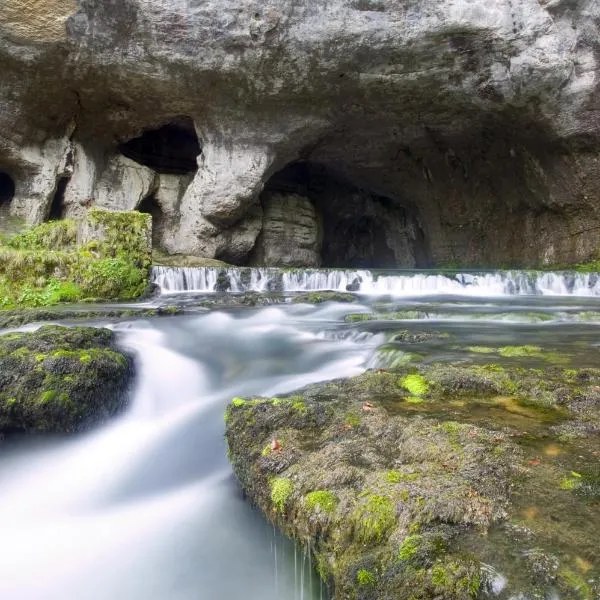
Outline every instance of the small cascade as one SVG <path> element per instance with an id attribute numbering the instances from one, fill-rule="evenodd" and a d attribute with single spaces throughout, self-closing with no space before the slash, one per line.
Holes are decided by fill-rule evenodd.
<path id="1" fill-rule="evenodd" d="M 398 271 L 394 272 L 382 272 L 363 270 L 325 270 L 305 269 L 288 270 L 275 268 L 215 267 L 202 267 L 196 268 L 155 266 L 152 270 L 152 282 L 158 286 L 163 294 L 187 292 L 209 293 L 216 292 L 269 292 L 348 291 L 371 295 L 418 296 L 441 294 L 483 296 L 526 295 L 571 296 L 600 296 L 600 276 L 596 273 L 521 271 L 470 272 L 459 273 L 421 272 Z"/>

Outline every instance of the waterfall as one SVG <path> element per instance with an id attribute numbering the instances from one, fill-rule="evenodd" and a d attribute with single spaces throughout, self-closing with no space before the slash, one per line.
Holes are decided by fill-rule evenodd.
<path id="1" fill-rule="evenodd" d="M 449 273 L 432 272 L 348 270 L 305 269 L 289 270 L 273 268 L 215 267 L 201 267 L 197 268 L 156 266 L 152 268 L 151 281 L 158 286 L 163 294 L 190 292 L 212 293 L 216 291 L 245 292 L 250 291 L 263 292 L 350 291 L 371 295 L 386 294 L 396 296 L 412 296 L 440 294 L 484 296 L 520 295 L 581 296 L 600 296 L 600 276 L 596 273 L 525 271 L 505 271 Z"/>

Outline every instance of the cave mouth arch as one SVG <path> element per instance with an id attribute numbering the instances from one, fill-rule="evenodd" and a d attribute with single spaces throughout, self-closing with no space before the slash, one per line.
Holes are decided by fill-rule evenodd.
<path id="1" fill-rule="evenodd" d="M 268 266 L 297 266 L 335 268 L 367 268 L 371 269 L 420 268 L 428 266 L 428 251 L 425 238 L 416 212 L 393 199 L 360 187 L 338 175 L 334 170 L 321 164 L 302 161 L 290 164 L 269 179 L 260 198 L 264 214 L 262 231 L 250 261 Z M 292 231 L 298 229 L 298 235 L 288 234 L 282 239 L 281 231 Z M 308 254 L 305 240 L 313 241 Z M 278 204 L 287 204 L 285 210 L 273 206 Z M 303 260 L 307 255 L 314 258 L 310 261 Z M 272 225 L 270 219 L 280 220 Z"/>
<path id="2" fill-rule="evenodd" d="M 0 208 L 9 206 L 14 197 L 16 189 L 14 181 L 10 175 L 4 171 L 0 171 Z"/>
<path id="3" fill-rule="evenodd" d="M 181 117 L 156 129 L 145 130 L 140 136 L 119 145 L 119 152 L 131 160 L 148 167 L 161 174 L 188 174 L 197 170 L 197 158 L 201 153 L 201 146 L 192 119 L 188 117 Z"/>

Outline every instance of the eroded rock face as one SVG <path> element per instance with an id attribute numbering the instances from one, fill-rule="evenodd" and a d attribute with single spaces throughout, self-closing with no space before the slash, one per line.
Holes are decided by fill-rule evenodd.
<path id="1" fill-rule="evenodd" d="M 261 196 L 264 209 L 264 213 L 262 230 L 254 249 L 252 264 L 259 265 L 307 266 L 318 267 L 321 261 L 320 255 L 322 239 L 321 224 L 314 206 L 310 199 L 296 194 L 286 194 L 267 192 Z"/>
<path id="2" fill-rule="evenodd" d="M 592 257 L 599 241 L 600 147 L 599 37 L 600 7 L 595 0 L 554 0 L 444 1 L 338 0 L 325 4 L 263 0 L 205 2 L 198 0 L 82 0 L 71 2 L 9 0 L 0 6 L 0 170 L 15 186 L 2 186 L 0 197 L 12 213 L 36 223 L 57 212 L 76 217 L 93 205 L 133 209 L 158 190 L 165 172 L 137 152 L 142 167 L 131 167 L 127 143 L 168 127 L 181 127 L 198 138 L 197 170 L 186 154 L 186 171 L 168 175 L 181 177 L 181 186 L 170 183 L 169 218 L 157 241 L 170 252 L 247 260 L 263 225 L 257 199 L 269 178 L 290 163 L 306 161 L 323 166 L 349 185 L 403 207 L 421 231 L 424 256 L 434 264 L 451 261 L 470 264 L 509 263 L 530 264 L 579 261 Z"/>

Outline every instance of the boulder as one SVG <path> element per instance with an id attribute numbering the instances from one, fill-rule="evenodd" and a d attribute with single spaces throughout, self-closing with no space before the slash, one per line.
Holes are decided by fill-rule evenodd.
<path id="1" fill-rule="evenodd" d="M 0 433 L 73 433 L 89 429 L 107 421 L 123 410 L 127 403 L 129 388 L 133 374 L 132 356 L 116 348 L 115 335 L 111 330 L 87 327 L 68 328 L 56 326 L 45 326 L 32 333 L 10 333 L 0 336 Z"/>

